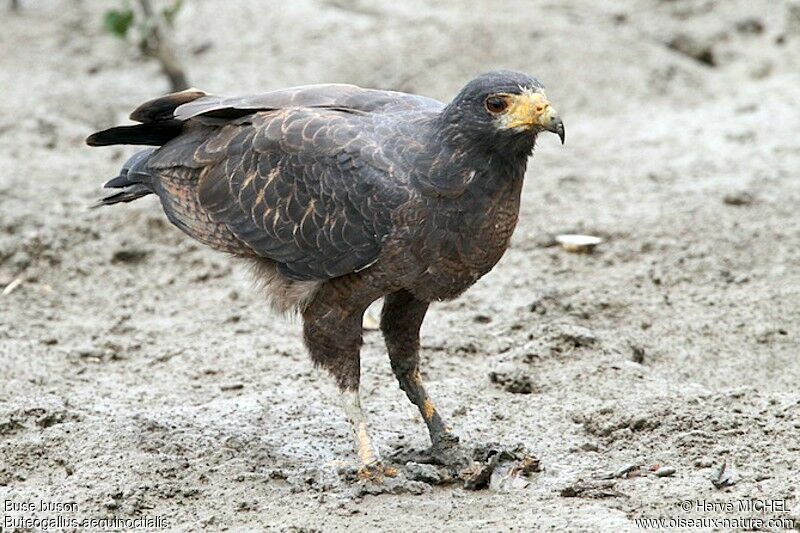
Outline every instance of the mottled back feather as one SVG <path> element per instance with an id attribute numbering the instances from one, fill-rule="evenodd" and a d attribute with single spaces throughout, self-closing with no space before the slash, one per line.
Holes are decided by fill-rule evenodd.
<path id="1" fill-rule="evenodd" d="M 232 98 L 209 96 L 194 89 L 148 102 L 132 113 L 132 118 L 143 121 L 145 126 L 177 121 L 182 124 L 182 132 L 167 142 L 149 158 L 148 166 L 154 177 L 153 185 L 172 221 L 187 233 L 217 247 L 250 255 L 276 261 L 280 273 L 294 280 L 326 280 L 366 268 L 378 257 L 383 241 L 392 229 L 391 211 L 408 199 L 411 192 L 402 152 L 413 139 L 405 122 L 400 132 L 395 113 L 418 115 L 421 121 L 443 108 L 441 102 L 409 94 L 363 89 L 350 85 L 323 85 L 286 89 L 256 96 Z M 220 227 L 228 230 L 238 242 L 219 245 Z M 209 222 L 213 222 L 214 238 L 204 235 Z M 185 191 L 187 182 L 193 182 L 192 191 Z"/>

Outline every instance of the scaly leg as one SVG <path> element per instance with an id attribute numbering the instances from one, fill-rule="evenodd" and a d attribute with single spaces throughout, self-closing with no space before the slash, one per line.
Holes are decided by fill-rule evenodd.
<path id="1" fill-rule="evenodd" d="M 346 414 L 351 424 L 355 439 L 356 449 L 359 459 L 360 465 L 359 476 L 365 478 L 371 478 L 379 475 L 385 471 L 382 466 L 380 457 L 373 444 L 369 434 L 366 419 L 360 404 L 359 394 L 357 390 L 351 390 L 345 389 L 341 391 L 342 402 Z"/>
<path id="2" fill-rule="evenodd" d="M 457 445 L 459 440 L 445 424 L 425 389 L 419 370 L 419 331 L 429 304 L 417 299 L 407 291 L 402 290 L 385 296 L 381 320 L 381 326 L 385 339 L 392 367 L 402 389 L 407 395 L 410 401 L 418 407 L 428 428 L 435 458 L 444 461 L 445 455 L 447 461 L 463 463 L 464 459 Z"/>
<path id="3" fill-rule="evenodd" d="M 347 298 L 347 294 L 324 286 L 303 313 L 304 323 L 304 338 L 314 363 L 327 369 L 335 378 L 339 388 L 345 412 L 352 426 L 360 465 L 359 477 L 381 479 L 384 475 L 393 476 L 397 471 L 384 467 L 369 435 L 366 419 L 361 408 L 359 397 L 360 365 L 360 350 L 362 342 L 362 315 L 369 302 L 350 305 L 352 301 Z"/>

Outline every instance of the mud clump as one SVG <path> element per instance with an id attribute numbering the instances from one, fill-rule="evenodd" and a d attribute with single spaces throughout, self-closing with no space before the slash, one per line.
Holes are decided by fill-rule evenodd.
<path id="1" fill-rule="evenodd" d="M 613 498 L 625 495 L 616 489 L 614 482 L 609 480 L 583 480 L 581 479 L 559 490 L 559 495 L 565 498 L 577 498 L 598 499 Z"/>
<path id="2" fill-rule="evenodd" d="M 594 412 L 576 416 L 573 420 L 584 425 L 586 432 L 592 435 L 606 438 L 612 441 L 616 439 L 620 431 L 626 433 L 652 430 L 661 426 L 661 421 L 657 415 L 650 413 L 646 413 L 632 415 L 626 414 L 620 414 L 610 408 L 602 408 Z"/>
<path id="3" fill-rule="evenodd" d="M 567 323 L 550 323 L 538 327 L 528 335 L 528 342 L 516 351 L 520 351 L 525 362 L 534 363 L 556 357 L 564 356 L 587 349 L 594 349 L 600 344 L 599 339 L 593 331 L 585 327 Z"/>
<path id="4" fill-rule="evenodd" d="M 432 485 L 437 485 L 442 483 L 443 479 L 442 475 L 434 465 L 410 462 L 405 465 L 404 472 L 408 478 L 414 481 L 418 481 Z"/>
<path id="5" fill-rule="evenodd" d="M 532 381 L 531 376 L 522 370 L 518 369 L 505 372 L 501 371 L 493 371 L 489 373 L 490 381 L 506 391 L 515 394 L 531 394 L 534 390 L 534 385 Z"/>
<path id="6" fill-rule="evenodd" d="M 146 259 L 150 252 L 148 250 L 136 248 L 124 248 L 114 251 L 111 257 L 111 264 L 137 264 L 142 263 Z"/>
<path id="7" fill-rule="evenodd" d="M 0 412 L 0 435 L 10 435 L 24 429 L 31 427 L 37 427 L 41 429 L 46 429 L 58 424 L 73 421 L 80 421 L 81 417 L 78 413 L 62 407 L 54 406 L 45 406 L 43 407 L 33 407 L 13 409 L 5 413 Z"/>
<path id="8" fill-rule="evenodd" d="M 717 60 L 712 45 L 708 43 L 705 43 L 690 35 L 681 33 L 670 39 L 667 43 L 668 48 L 684 55 L 708 67 L 717 67 Z"/>
<path id="9" fill-rule="evenodd" d="M 752 193 L 745 191 L 736 191 L 728 193 L 723 196 L 723 203 L 727 205 L 736 206 L 747 206 L 753 204 L 755 201 L 755 197 Z"/>
<path id="10" fill-rule="evenodd" d="M 497 491 L 526 488 L 529 483 L 529 476 L 541 470 L 539 459 L 532 454 L 522 445 L 507 447 L 493 442 L 474 446 L 469 453 L 459 447 L 446 454 L 430 448 L 424 450 L 400 448 L 391 457 L 392 462 L 401 465 L 400 470 L 403 478 L 433 486 L 438 485 L 460 486 L 468 490 L 479 490 L 488 489 Z"/>
<path id="11" fill-rule="evenodd" d="M 511 448 L 502 446 L 496 443 L 489 443 L 474 447 L 472 454 L 473 463 L 460 474 L 465 489 L 472 490 L 478 490 L 488 488 L 497 491 L 512 488 L 524 488 L 528 486 L 527 478 L 534 473 L 541 471 L 539 460 L 528 452 L 522 444 Z"/>

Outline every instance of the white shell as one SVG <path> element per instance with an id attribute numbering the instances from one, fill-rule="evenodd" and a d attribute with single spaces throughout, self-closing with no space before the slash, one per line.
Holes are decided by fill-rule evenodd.
<path id="1" fill-rule="evenodd" d="M 587 253 L 592 251 L 595 247 L 603 242 L 603 239 L 599 237 L 589 235 L 571 234 L 563 234 L 555 236 L 555 240 L 561 245 L 564 250 L 575 253 Z"/>

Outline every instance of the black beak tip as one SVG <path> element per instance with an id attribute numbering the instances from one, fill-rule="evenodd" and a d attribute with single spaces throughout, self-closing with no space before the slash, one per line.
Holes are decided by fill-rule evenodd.
<path id="1" fill-rule="evenodd" d="M 565 140 L 565 128 L 563 123 L 559 117 L 556 124 L 555 125 L 555 133 L 557 134 L 561 141 L 562 145 L 564 144 Z"/>
<path id="2" fill-rule="evenodd" d="M 561 141 L 562 145 L 564 144 L 565 140 L 565 130 L 563 122 L 560 118 L 556 117 L 546 129 L 546 130 L 556 134 Z"/>

